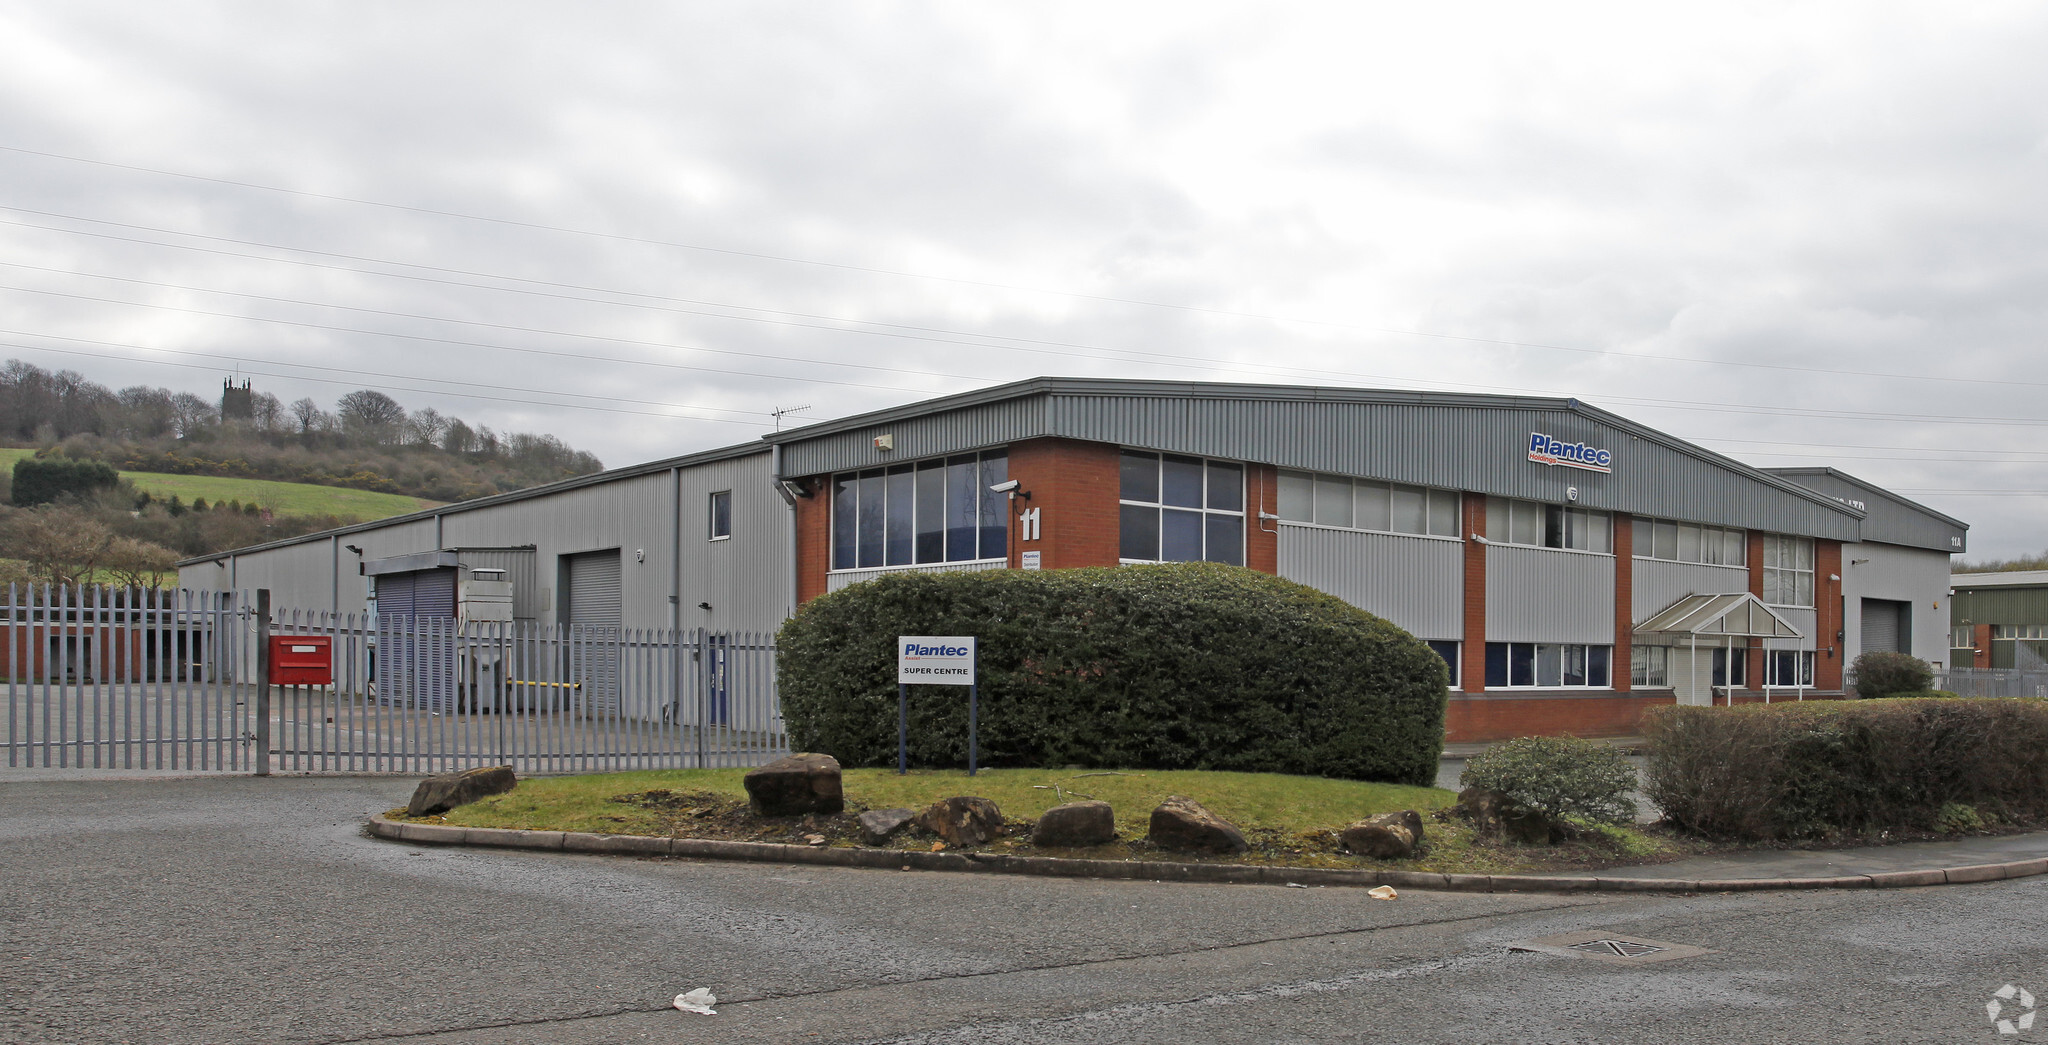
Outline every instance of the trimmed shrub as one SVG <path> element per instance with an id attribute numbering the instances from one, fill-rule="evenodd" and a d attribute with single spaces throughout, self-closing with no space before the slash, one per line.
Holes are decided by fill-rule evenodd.
<path id="1" fill-rule="evenodd" d="M 895 764 L 898 708 L 894 642 L 898 635 L 971 635 L 979 637 L 980 757 L 987 766 L 1082 766 L 1275 772 L 1425 785 L 1434 780 L 1441 751 L 1449 672 L 1441 658 L 1405 631 L 1322 592 L 1245 568 L 1201 563 L 1036 571 L 910 573 L 887 576 L 812 599 L 784 624 L 778 640 L 779 694 L 794 749 L 829 753 L 849 767 Z M 950 767 L 965 764 L 967 695 L 959 686 L 910 686 L 909 756 L 920 767 Z"/>
<path id="2" fill-rule="evenodd" d="M 1600 823 L 1633 823 L 1636 807 L 1629 793 L 1638 786 L 1637 773 L 1626 757 L 1609 745 L 1568 736 L 1556 737 L 1523 737 L 1496 744 L 1468 760 L 1460 779 L 1461 786 L 1502 792 L 1518 803 L 1557 822 L 1569 817 Z"/>
<path id="3" fill-rule="evenodd" d="M 2029 821 L 2048 814 L 2048 700 L 1939 698 L 1811 702 L 1729 708 L 1665 707 L 1650 710 L 1643 719 L 1650 752 L 1646 792 L 1674 825 L 1703 835 L 1765 840 L 1938 827 L 1945 804 L 1964 804 L 2004 820 Z"/>
<path id="4" fill-rule="evenodd" d="M 1861 698 L 1880 698 L 1922 693 L 1930 690 L 1933 678 L 1932 668 L 1927 662 L 1903 653 L 1883 651 L 1860 654 L 1851 665 L 1847 682 Z"/>
<path id="5" fill-rule="evenodd" d="M 55 502 L 61 498 L 81 499 L 101 491 L 115 488 L 120 479 L 116 470 L 103 462 L 51 457 L 25 457 L 15 461 L 10 495 L 15 506 L 28 507 Z"/>

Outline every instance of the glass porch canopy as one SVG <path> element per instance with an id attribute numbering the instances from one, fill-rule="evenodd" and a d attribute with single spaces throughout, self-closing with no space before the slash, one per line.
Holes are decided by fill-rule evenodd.
<path id="1" fill-rule="evenodd" d="M 1743 592 L 1731 594 L 1697 594 L 1685 596 L 1632 630 L 1635 635 L 1657 634 L 1698 637 L 1702 636 L 1736 638 L 1803 638 L 1800 630 L 1770 609 L 1754 594 Z"/>

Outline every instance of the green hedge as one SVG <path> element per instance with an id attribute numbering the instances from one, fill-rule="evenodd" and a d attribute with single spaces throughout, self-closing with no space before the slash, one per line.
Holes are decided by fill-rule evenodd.
<path id="1" fill-rule="evenodd" d="M 794 748 L 829 753 L 848 766 L 894 765 L 897 729 L 894 639 L 899 635 L 973 635 L 980 640 L 980 759 L 990 766 L 1131 767 L 1275 772 L 1425 785 L 1436 779 L 1449 677 L 1442 659 L 1405 631 L 1322 592 L 1247 569 L 1209 563 L 1111 568 L 896 574 L 846 588 L 805 603 L 778 637 L 779 693 Z M 955 686 L 911 686 L 909 757 L 918 766 L 961 766 L 966 758 L 966 690 Z"/>
<path id="2" fill-rule="evenodd" d="M 84 497 L 101 490 L 114 488 L 120 479 L 116 470 L 103 462 L 54 457 L 25 457 L 16 461 L 12 474 L 11 499 L 15 506 L 28 507 L 53 502 L 64 497 Z"/>
<path id="3" fill-rule="evenodd" d="M 1834 834 L 1939 828 L 1944 805 L 1966 805 L 2007 821 L 2028 822 L 2048 816 L 2048 701 L 2029 699 L 1971 699 L 1946 697 L 1810 702 L 1730 708 L 1668 707 L 1652 709 L 1644 718 L 1649 754 L 1646 792 L 1675 825 L 1705 835 L 1753 839 L 1782 839 Z"/>

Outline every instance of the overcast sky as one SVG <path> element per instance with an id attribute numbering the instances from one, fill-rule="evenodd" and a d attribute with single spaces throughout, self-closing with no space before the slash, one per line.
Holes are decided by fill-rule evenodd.
<path id="1" fill-rule="evenodd" d="M 1572 395 L 1759 466 L 1833 464 L 1971 523 L 1973 559 L 2048 548 L 2048 60 L 2048 5 L 1847 3 L 1536 5 L 880 4 L 191 3 L 0 0 L 0 355 L 124 384 L 210 392 L 235 370 L 286 402 L 369 387 L 494 428 L 551 432 L 617 466 L 757 438 L 786 407 L 793 425 L 1044 373 Z"/>

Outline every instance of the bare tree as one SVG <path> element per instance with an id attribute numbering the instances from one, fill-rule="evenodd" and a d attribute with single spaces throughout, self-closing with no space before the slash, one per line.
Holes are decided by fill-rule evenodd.
<path id="1" fill-rule="evenodd" d="M 189 438 L 217 420 L 219 408 L 213 403 L 189 392 L 176 394 L 173 398 L 173 422 L 176 433 L 180 438 Z"/>
<path id="2" fill-rule="evenodd" d="M 160 545 L 128 537 L 118 537 L 111 543 L 99 564 L 117 584 L 126 587 L 148 588 L 163 587 L 166 576 L 175 580 L 177 553 Z"/>
<path id="3" fill-rule="evenodd" d="M 264 392 L 255 394 L 252 398 L 253 420 L 258 431 L 266 433 L 280 432 L 285 409 L 274 394 Z"/>
<path id="4" fill-rule="evenodd" d="M 449 426 L 449 420 L 432 407 L 427 407 L 412 413 L 406 423 L 410 443 L 423 447 L 434 447 L 438 442 L 441 434 Z"/>
<path id="5" fill-rule="evenodd" d="M 86 512 L 70 507 L 46 507 L 14 513 L 4 530 L 9 556 L 23 560 L 39 580 L 51 584 L 75 585 L 90 577 L 117 539 L 113 531 Z"/>
<path id="6" fill-rule="evenodd" d="M 398 440 L 408 415 L 403 407 L 384 393 L 365 389 L 346 393 L 338 402 L 337 409 L 344 431 L 351 436 L 362 439 L 374 445 L 388 445 Z"/>

